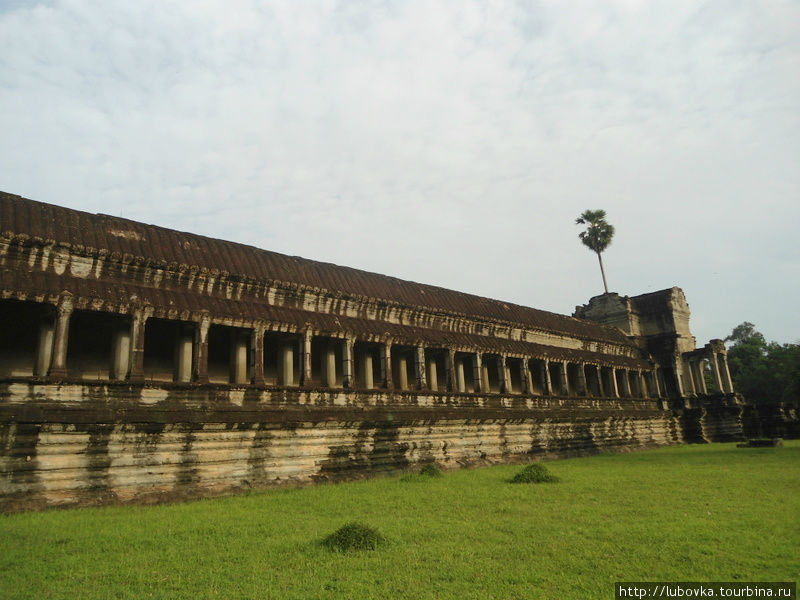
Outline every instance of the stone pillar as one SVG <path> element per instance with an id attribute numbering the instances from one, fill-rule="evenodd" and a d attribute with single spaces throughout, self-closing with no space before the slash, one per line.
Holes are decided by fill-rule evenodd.
<path id="1" fill-rule="evenodd" d="M 348 336 L 342 342 L 343 370 L 343 387 L 348 389 L 355 387 L 354 374 L 354 340 Z"/>
<path id="2" fill-rule="evenodd" d="M 373 389 L 374 387 L 373 368 L 374 370 L 372 353 L 368 348 L 363 351 L 361 363 L 362 369 L 361 377 L 363 382 L 364 388 L 369 389 Z"/>
<path id="3" fill-rule="evenodd" d="M 449 348 L 446 356 L 445 354 L 447 379 L 447 391 L 458 391 L 458 386 L 455 362 L 455 351 Z"/>
<path id="4" fill-rule="evenodd" d="M 689 374 L 688 380 L 689 384 L 687 387 L 691 387 L 691 391 L 693 391 L 696 395 L 701 393 L 699 378 L 699 374 L 695 368 L 693 368 L 693 361 L 690 359 L 686 359 L 683 364 L 684 368 L 684 372 Z"/>
<path id="5" fill-rule="evenodd" d="M 730 374 L 728 362 L 727 357 L 727 353 L 721 353 L 720 356 L 722 364 L 721 370 L 725 384 L 725 393 L 733 393 L 734 391 L 732 379 Z"/>
<path id="6" fill-rule="evenodd" d="M 628 370 L 627 375 L 628 384 L 631 391 L 631 396 L 637 398 L 641 397 L 640 379 L 638 370 L 636 371 Z"/>
<path id="7" fill-rule="evenodd" d="M 382 385 L 388 389 L 393 389 L 391 358 L 391 348 L 392 344 L 391 340 L 387 340 L 386 343 L 381 346 L 381 373 Z"/>
<path id="8" fill-rule="evenodd" d="M 705 378 L 704 365 L 703 360 L 695 360 L 695 368 L 697 375 L 697 379 L 698 383 L 696 389 L 698 393 L 707 394 L 708 392 Z"/>
<path id="9" fill-rule="evenodd" d="M 427 388 L 425 350 L 423 346 L 416 346 L 414 350 L 415 384 L 416 389 L 422 390 Z"/>
<path id="10" fill-rule="evenodd" d="M 609 367 L 610 378 L 612 387 L 613 397 L 620 397 L 620 392 L 616 376 L 616 369 L 612 367 Z"/>
<path id="11" fill-rule="evenodd" d="M 438 391 L 439 387 L 438 380 L 438 372 L 437 363 L 435 357 L 431 356 L 428 361 L 427 375 L 429 386 L 432 391 Z"/>
<path id="12" fill-rule="evenodd" d="M 279 384 L 283 386 L 294 386 L 294 360 L 295 346 L 292 342 L 286 341 L 280 350 L 279 379 Z"/>
<path id="13" fill-rule="evenodd" d="M 521 362 L 522 366 L 522 378 L 524 389 L 525 394 L 533 394 L 534 390 L 532 375 L 530 369 L 529 359 L 524 357 Z"/>
<path id="14" fill-rule="evenodd" d="M 496 361 L 496 365 L 500 389 L 500 393 L 506 394 L 510 393 L 510 388 L 511 388 L 508 371 L 506 367 L 506 359 L 505 355 L 498 355 Z"/>
<path id="15" fill-rule="evenodd" d="M 656 368 L 654 372 L 655 383 L 657 392 L 659 398 L 665 398 L 667 395 L 667 391 L 666 383 L 664 379 L 663 372 L 660 368 Z"/>
<path id="16" fill-rule="evenodd" d="M 542 364 L 543 376 L 543 380 L 545 387 L 544 391 L 546 395 L 553 395 L 553 388 L 551 375 L 549 365 L 549 361 L 543 359 Z"/>
<path id="17" fill-rule="evenodd" d="M 66 361 L 70 318 L 74 307 L 74 301 L 71 295 L 66 295 L 60 297 L 57 307 L 57 317 L 55 326 L 52 363 L 49 375 L 55 378 L 62 378 L 67 376 Z"/>
<path id="18" fill-rule="evenodd" d="M 638 373 L 639 381 L 639 385 L 641 393 L 640 394 L 642 398 L 649 398 L 649 392 L 646 377 L 643 371 L 639 369 Z"/>
<path id="19" fill-rule="evenodd" d="M 131 331 L 130 327 L 121 328 L 115 325 L 111 340 L 111 379 L 125 379 L 128 375 L 128 370 L 130 369 L 131 347 Z"/>
<path id="20" fill-rule="evenodd" d="M 576 363 L 577 370 L 578 376 L 578 381 L 577 383 L 578 387 L 577 394 L 583 396 L 589 396 L 585 368 L 586 370 L 586 365 L 581 363 Z"/>
<path id="21" fill-rule="evenodd" d="M 606 397 L 607 394 L 605 388 L 606 387 L 603 380 L 602 371 L 602 367 L 599 365 L 592 365 L 594 366 L 597 378 L 599 397 Z"/>
<path id="22" fill-rule="evenodd" d="M 568 376 L 567 365 L 567 361 L 560 361 L 560 366 L 561 392 L 565 397 L 571 395 L 572 391 L 570 389 Z"/>
<path id="23" fill-rule="evenodd" d="M 679 357 L 675 357 L 673 360 L 673 368 L 675 380 L 676 388 L 680 397 L 685 396 L 685 390 L 683 382 L 682 371 L 682 367 L 681 362 Z"/>
<path id="24" fill-rule="evenodd" d="M 118 380 L 124 380 L 127 376 L 130 366 L 130 358 L 131 332 L 130 327 L 116 327 L 113 333 L 112 343 L 111 372 L 111 379 Z"/>
<path id="25" fill-rule="evenodd" d="M 252 362 L 251 365 L 251 372 L 252 376 L 251 383 L 258 386 L 262 386 L 265 384 L 264 375 L 264 344 L 265 326 L 259 323 L 252 331 L 250 338 L 251 350 L 250 354 Z"/>
<path id="26" fill-rule="evenodd" d="M 484 385 L 482 358 L 480 352 L 475 352 L 475 359 L 473 365 L 473 384 L 475 392 L 479 393 L 487 391 Z"/>
<path id="27" fill-rule="evenodd" d="M 721 393 L 724 391 L 722 385 L 722 381 L 717 360 L 717 355 L 715 352 L 711 352 L 709 360 L 711 367 L 713 377 L 717 390 Z"/>
<path id="28" fill-rule="evenodd" d="M 199 383 L 208 383 L 208 334 L 210 327 L 210 315 L 203 315 L 196 330 L 195 340 L 194 365 L 194 380 Z"/>
<path id="29" fill-rule="evenodd" d="M 466 392 L 466 379 L 465 374 L 464 359 L 456 361 L 456 392 L 462 393 Z"/>
<path id="30" fill-rule="evenodd" d="M 395 383 L 396 389 L 405 390 L 409 390 L 408 379 L 408 365 L 406 356 L 399 354 L 397 358 L 397 367 L 398 365 L 397 373 L 398 379 Z"/>
<path id="31" fill-rule="evenodd" d="M 616 369 L 615 371 L 622 374 L 621 381 L 622 379 L 622 389 L 618 391 L 622 396 L 626 397 L 630 397 L 631 395 L 629 381 L 627 371 L 626 369 Z M 616 378 L 616 372 L 615 374 L 615 380 Z"/>
<path id="32" fill-rule="evenodd" d="M 301 380 L 300 384 L 303 386 L 310 386 L 312 382 L 312 358 L 311 354 L 312 344 L 312 333 L 309 327 L 302 332 L 302 347 Z"/>
<path id="33" fill-rule="evenodd" d="M 248 348 L 250 341 L 250 336 L 240 331 L 233 329 L 231 333 L 230 348 L 231 352 L 230 361 L 230 382 L 237 385 L 248 384 Z"/>
<path id="34" fill-rule="evenodd" d="M 150 315 L 150 311 L 143 309 L 136 309 L 132 312 L 131 319 L 130 352 L 130 368 L 127 376 L 129 381 L 136 383 L 144 382 L 144 353 L 145 331 L 146 322 Z"/>
<path id="35" fill-rule="evenodd" d="M 335 388 L 337 384 L 336 369 L 336 355 L 333 340 L 326 341 L 323 358 L 323 382 L 326 387 Z"/>
<path id="36" fill-rule="evenodd" d="M 192 377 L 193 361 L 193 356 L 195 344 L 195 330 L 190 324 L 181 324 L 176 342 L 174 355 L 175 359 L 174 361 L 175 369 L 173 375 L 174 381 L 187 383 L 191 381 Z"/>
<path id="37" fill-rule="evenodd" d="M 52 361 L 55 332 L 55 323 L 48 316 L 40 323 L 37 349 L 35 375 L 45 377 L 50 370 Z"/>

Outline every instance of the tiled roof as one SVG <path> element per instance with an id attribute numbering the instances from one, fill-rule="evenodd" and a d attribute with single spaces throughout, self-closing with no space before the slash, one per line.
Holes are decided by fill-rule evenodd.
<path id="1" fill-rule="evenodd" d="M 628 341 L 620 330 L 589 321 L 505 302 L 378 274 L 259 249 L 254 247 L 178 231 L 102 214 L 93 214 L 30 200 L 0 191 L 0 235 L 26 235 L 43 240 L 146 258 L 157 261 L 217 270 L 265 281 L 269 280 L 319 288 L 346 296 L 361 296 L 439 312 L 514 324 L 527 328 L 566 334 L 574 337 L 628 345 Z M 109 286 L 105 291 L 101 281 L 94 284 L 100 296 L 117 293 Z M 198 296 L 193 302 L 207 302 L 212 300 Z"/>

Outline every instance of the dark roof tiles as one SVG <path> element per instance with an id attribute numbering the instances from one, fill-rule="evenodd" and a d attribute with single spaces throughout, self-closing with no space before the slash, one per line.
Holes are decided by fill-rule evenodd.
<path id="1" fill-rule="evenodd" d="M 592 322 L 536 309 L 392 277 L 259 249 L 249 246 L 176 231 L 108 215 L 97 215 L 30 200 L 0 191 L 0 233 L 25 234 L 72 245 L 92 246 L 100 249 L 154 259 L 166 264 L 175 263 L 246 276 L 259 280 L 272 280 L 323 289 L 335 294 L 359 296 L 424 308 L 431 311 L 460 314 L 474 318 L 508 322 L 528 328 L 545 330 L 577 337 L 626 344 L 628 339 L 619 330 Z"/>

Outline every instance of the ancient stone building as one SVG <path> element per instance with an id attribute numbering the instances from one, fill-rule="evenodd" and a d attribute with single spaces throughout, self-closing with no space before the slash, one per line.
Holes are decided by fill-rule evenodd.
<path id="1" fill-rule="evenodd" d="M 0 510 L 107 502 L 146 501 L 227 493 L 243 488 L 354 477 L 409 468 L 418 462 L 438 461 L 444 468 L 703 440 L 732 439 L 741 434 L 740 399 L 733 392 L 723 343 L 714 341 L 698 350 L 689 330 L 689 307 L 678 287 L 630 298 L 609 294 L 594 298 L 571 317 L 104 215 L 94 215 L 0 193 Z"/>

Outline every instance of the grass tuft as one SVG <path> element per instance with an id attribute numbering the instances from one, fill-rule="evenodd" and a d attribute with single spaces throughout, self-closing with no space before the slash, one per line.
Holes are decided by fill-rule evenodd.
<path id="1" fill-rule="evenodd" d="M 534 463 L 526 466 L 511 479 L 509 483 L 549 483 L 558 482 L 559 478 L 550 473 L 548 469 L 543 464 Z"/>
<path id="2" fill-rule="evenodd" d="M 430 477 L 443 477 L 443 471 L 434 463 L 427 463 L 421 468 L 420 473 L 421 476 Z"/>
<path id="3" fill-rule="evenodd" d="M 357 550 L 374 550 L 387 540 L 376 529 L 358 522 L 352 522 L 343 526 L 335 532 L 326 537 L 322 542 L 323 545 L 333 552 L 345 552 Z"/>

